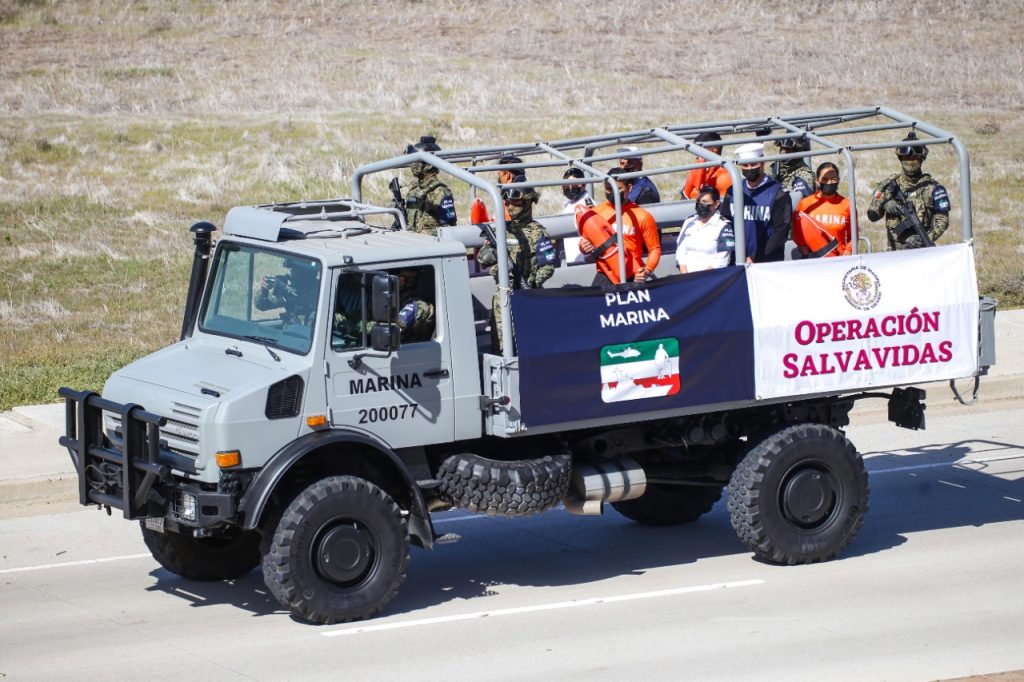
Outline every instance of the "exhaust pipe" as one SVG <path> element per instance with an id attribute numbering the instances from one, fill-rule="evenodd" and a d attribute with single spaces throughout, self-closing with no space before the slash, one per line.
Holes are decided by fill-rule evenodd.
<path id="1" fill-rule="evenodd" d="M 594 465 L 582 464 L 573 467 L 569 492 L 563 499 L 564 508 L 571 513 L 583 515 L 598 515 L 603 514 L 603 504 L 639 498 L 645 492 L 647 481 L 645 473 L 641 466 L 629 457 Z"/>
<path id="2" fill-rule="evenodd" d="M 206 279 L 212 240 L 212 234 L 217 228 L 210 222 L 202 221 L 192 225 L 190 229 L 194 236 L 195 251 L 183 319 L 180 341 L 190 337 L 195 324 L 201 294 L 201 290 Z"/>

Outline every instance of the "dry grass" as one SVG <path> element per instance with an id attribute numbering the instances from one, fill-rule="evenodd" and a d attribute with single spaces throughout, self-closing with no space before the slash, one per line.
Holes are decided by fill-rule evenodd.
<path id="1" fill-rule="evenodd" d="M 360 163 L 395 153 L 422 132 L 435 132 L 448 147 L 543 139 L 659 124 L 884 104 L 930 120 L 964 137 L 973 159 L 975 221 L 982 288 L 1013 305 L 1024 304 L 1024 234 L 1019 207 L 1024 198 L 1024 54 L 1016 42 L 1024 27 L 1024 2 L 802 2 L 796 11 L 769 12 L 761 2 L 725 0 L 708 12 L 705 3 L 616 2 L 588 6 L 566 0 L 515 3 L 398 1 L 362 3 L 173 0 L 166 2 L 73 2 L 0 0 L 0 270 L 0 410 L 17 403 L 51 400 L 59 383 L 98 387 L 111 368 L 176 338 L 190 258 L 187 225 L 202 218 L 220 222 L 228 206 L 279 199 L 346 195 L 351 170 Z M 858 197 L 894 164 L 881 153 L 861 167 Z M 955 188 L 952 158 L 936 153 L 929 169 Z"/>

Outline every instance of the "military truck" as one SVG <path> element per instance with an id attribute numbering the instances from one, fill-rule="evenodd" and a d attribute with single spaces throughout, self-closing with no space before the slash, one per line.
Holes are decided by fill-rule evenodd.
<path id="1" fill-rule="evenodd" d="M 269 591 L 299 619 L 326 624 L 374 616 L 394 597 L 406 574 L 412 544 L 430 550 L 438 538 L 432 517 L 452 509 L 499 516 L 528 515 L 558 508 L 577 514 L 601 514 L 607 505 L 642 525 L 690 523 L 711 509 L 726 491 L 732 526 L 754 554 L 773 563 L 800 564 L 831 559 L 855 538 L 868 508 L 868 479 L 862 458 L 842 430 L 858 400 L 885 399 L 897 427 L 925 428 L 925 392 L 914 384 L 982 375 L 994 359 L 991 301 L 979 304 L 973 258 L 968 156 L 957 137 L 899 112 L 875 108 L 673 126 L 554 141 L 407 154 L 357 168 L 350 198 L 237 207 L 229 211 L 214 249 L 210 222 L 192 225 L 196 249 L 180 340 L 113 373 L 100 393 L 61 388 L 67 406 L 66 445 L 78 471 L 80 501 L 139 521 L 145 544 L 165 569 L 191 580 L 235 579 L 260 565 Z M 872 254 L 853 215 L 853 256 L 745 265 L 743 194 L 733 190 L 736 266 L 679 275 L 666 252 L 654 280 L 603 288 L 590 286 L 595 266 L 565 262 L 541 289 L 513 290 L 502 194 L 514 188 L 560 188 L 566 167 L 582 168 L 586 184 L 600 188 L 626 144 L 649 161 L 642 172 L 660 183 L 666 196 L 690 168 L 725 167 L 740 187 L 736 163 L 692 142 L 703 131 L 719 132 L 725 146 L 798 137 L 811 143 L 802 157 L 832 156 L 843 164 L 846 187 L 857 187 L 853 152 L 894 148 L 908 129 L 919 133 L 919 145 L 951 145 L 959 164 L 961 242 L 913 251 Z M 490 210 L 498 255 L 495 277 L 475 266 L 474 254 L 482 242 L 480 225 L 460 224 L 432 236 L 407 231 L 401 207 L 363 202 L 363 184 L 383 189 L 382 173 L 399 171 L 417 160 L 431 164 L 457 189 L 460 202 L 481 197 Z M 692 201 L 668 200 L 650 206 L 671 252 L 675 229 L 693 212 Z M 576 235 L 573 214 L 551 214 L 539 218 L 554 239 L 569 241 Z M 516 154 L 523 177 L 503 187 L 492 181 L 497 158 Z M 610 185 L 621 254 L 623 197 Z M 492 300 L 510 323 L 493 330 Z M 491 333 L 504 339 L 498 354 Z M 794 156 L 767 154 L 765 162 Z"/>

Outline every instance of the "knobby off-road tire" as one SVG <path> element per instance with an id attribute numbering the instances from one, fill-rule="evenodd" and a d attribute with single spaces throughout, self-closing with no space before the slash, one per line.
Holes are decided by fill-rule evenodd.
<path id="1" fill-rule="evenodd" d="M 328 624 L 363 619 L 375 614 L 391 601 L 405 577 L 409 561 L 409 535 L 401 510 L 389 495 L 375 484 L 355 476 L 332 476 L 313 483 L 295 498 L 282 514 L 264 555 L 262 565 L 265 583 L 276 599 L 296 617 L 313 622 Z"/>
<path id="2" fill-rule="evenodd" d="M 447 458 L 441 465 L 438 478 L 441 482 L 439 492 L 455 506 L 491 516 L 515 517 L 542 512 L 556 507 L 568 491 L 571 471 L 571 457 L 567 454 L 520 461 L 500 461 L 487 459 L 474 454 L 458 454 Z"/>
<path id="3" fill-rule="evenodd" d="M 789 565 L 812 563 L 832 558 L 852 541 L 861 527 L 867 509 L 868 481 L 862 458 L 842 432 L 827 426 L 816 424 L 800 424 L 786 427 L 766 438 L 751 449 L 733 473 L 728 492 L 728 507 L 732 525 L 740 539 L 759 557 L 770 562 Z"/>
<path id="4" fill-rule="evenodd" d="M 188 579 L 200 581 L 214 581 L 238 578 L 249 572 L 260 563 L 259 534 L 249 531 L 238 531 L 228 536 L 216 536 L 197 539 L 191 536 L 169 531 L 162 533 L 147 528 L 143 520 L 140 525 L 144 541 L 154 558 L 168 571 Z"/>
<path id="5" fill-rule="evenodd" d="M 643 495 L 635 499 L 612 503 L 612 507 L 624 516 L 636 522 L 646 525 L 675 525 L 693 522 L 709 511 L 721 497 L 724 486 L 695 486 L 648 484 Z"/>

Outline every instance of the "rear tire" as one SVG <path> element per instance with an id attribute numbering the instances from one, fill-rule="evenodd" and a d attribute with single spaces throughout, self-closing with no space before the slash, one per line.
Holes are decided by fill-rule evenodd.
<path id="1" fill-rule="evenodd" d="M 394 597 L 405 576 L 409 561 L 409 535 L 401 510 L 388 494 L 375 484 L 354 476 L 334 476 L 313 483 L 295 498 L 284 511 L 275 529 L 262 563 L 265 583 L 277 600 L 298 618 L 324 624 L 364 619 L 376 614 Z"/>
<path id="2" fill-rule="evenodd" d="M 643 495 L 635 499 L 612 503 L 612 507 L 626 518 L 644 525 L 675 525 L 693 522 L 709 511 L 721 497 L 724 486 L 695 486 L 648 484 Z"/>
<path id="3" fill-rule="evenodd" d="M 143 520 L 140 525 L 144 541 L 153 556 L 166 570 L 190 580 L 205 581 L 214 581 L 238 578 L 248 573 L 259 564 L 259 535 L 252 531 L 236 531 L 229 535 L 198 538 L 171 531 L 159 532 L 147 528 Z"/>
<path id="4" fill-rule="evenodd" d="M 806 564 L 830 559 L 849 544 L 860 530 L 867 509 L 868 481 L 862 458 L 844 434 L 836 429 L 821 424 L 799 424 L 786 427 L 754 446 L 735 469 L 729 486 L 728 507 L 732 524 L 739 537 L 759 558 L 778 564 Z"/>

